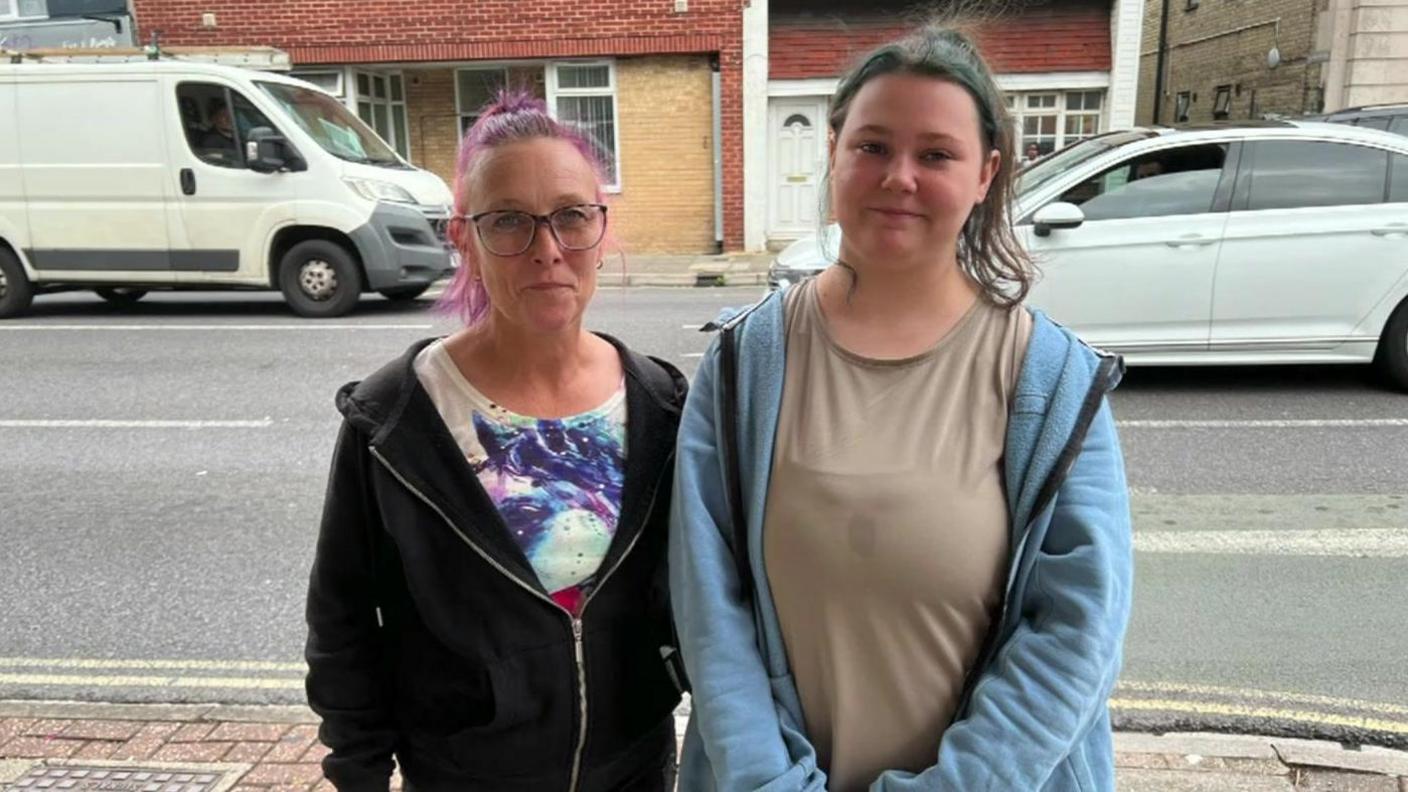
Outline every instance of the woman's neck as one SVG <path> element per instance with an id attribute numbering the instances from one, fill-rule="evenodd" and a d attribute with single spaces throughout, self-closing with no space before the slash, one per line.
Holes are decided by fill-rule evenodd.
<path id="1" fill-rule="evenodd" d="M 980 290 L 953 259 L 910 267 L 870 267 L 861 262 L 834 265 L 823 272 L 817 282 L 819 303 L 833 338 L 846 349 L 866 357 L 901 358 L 918 354 L 930 348 L 946 335 L 980 297 Z"/>
<path id="2" fill-rule="evenodd" d="M 619 357 L 611 344 L 576 325 L 551 334 L 535 334 L 490 316 L 480 324 L 452 335 L 446 342 L 450 356 L 465 377 L 490 399 L 514 412 L 541 418 L 560 417 L 584 412 L 604 402 L 619 385 L 621 374 Z"/>

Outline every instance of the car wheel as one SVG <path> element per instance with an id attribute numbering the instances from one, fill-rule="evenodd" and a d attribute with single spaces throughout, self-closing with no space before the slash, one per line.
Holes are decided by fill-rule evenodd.
<path id="1" fill-rule="evenodd" d="M 20 316 L 26 312 L 32 302 L 33 289 L 18 259 L 7 249 L 0 247 L 0 318 Z"/>
<path id="2" fill-rule="evenodd" d="M 355 307 L 362 290 L 362 280 L 358 266 L 350 253 L 339 244 L 325 240 L 306 240 L 293 246 L 282 258 L 279 273 L 280 288 L 290 308 L 299 315 L 312 318 L 327 318 L 345 315 Z"/>
<path id="3" fill-rule="evenodd" d="M 1380 341 L 1376 361 L 1381 372 L 1390 383 L 1400 389 L 1408 390 L 1408 300 L 1404 300 L 1390 317 Z"/>
<path id="4" fill-rule="evenodd" d="M 149 293 L 145 290 L 119 287 L 106 287 L 95 289 L 96 294 L 101 298 L 112 305 L 124 307 L 133 305 Z"/>
<path id="5" fill-rule="evenodd" d="M 389 300 L 396 301 L 409 301 L 414 300 L 426 292 L 429 288 L 429 283 L 424 285 L 403 287 L 381 290 L 380 294 Z"/>

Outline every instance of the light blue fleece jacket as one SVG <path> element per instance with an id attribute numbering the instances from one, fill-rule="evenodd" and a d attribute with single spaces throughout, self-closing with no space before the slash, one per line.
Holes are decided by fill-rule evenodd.
<path id="1" fill-rule="evenodd" d="M 1004 455 L 1011 528 L 1008 586 L 991 647 L 978 661 L 976 682 L 934 751 L 935 764 L 918 773 L 888 770 L 872 783 L 871 792 L 1021 792 L 1029 790 L 1104 792 L 1115 788 L 1108 700 L 1119 670 L 1132 583 L 1131 529 L 1123 460 L 1105 394 L 1117 384 L 1123 369 L 1119 359 L 1100 355 L 1035 310 L 1034 328 L 1012 403 Z M 679 781 L 680 792 L 807 792 L 826 789 L 826 777 L 808 740 L 763 562 L 762 526 L 785 369 L 783 291 L 728 321 L 738 338 L 738 407 L 740 468 L 755 598 L 744 598 L 731 548 L 733 532 L 721 453 L 719 337 L 702 361 L 689 393 L 680 429 L 669 551 L 671 593 L 683 657 L 692 685 L 692 712 L 684 742 Z"/>

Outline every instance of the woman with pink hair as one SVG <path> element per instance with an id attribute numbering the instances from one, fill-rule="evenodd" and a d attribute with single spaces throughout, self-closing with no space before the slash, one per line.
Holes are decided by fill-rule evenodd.
<path id="1" fill-rule="evenodd" d="M 408 790 L 661 791 L 673 789 L 675 749 L 673 710 L 681 698 L 664 561 L 673 449 L 686 384 L 677 369 L 582 327 L 609 233 L 598 151 L 585 135 L 551 118 L 540 99 L 508 93 L 487 107 L 460 145 L 450 237 L 463 262 L 440 304 L 464 323 L 449 336 L 421 341 L 369 378 L 343 387 L 337 401 L 345 417 L 333 464 L 308 597 L 307 698 L 321 716 L 325 774 L 339 790 L 387 790 L 395 757 Z"/>

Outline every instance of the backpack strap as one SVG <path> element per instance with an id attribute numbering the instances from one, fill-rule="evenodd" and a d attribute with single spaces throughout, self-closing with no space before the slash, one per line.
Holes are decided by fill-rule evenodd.
<path id="1" fill-rule="evenodd" d="M 720 433 L 721 449 L 732 526 L 733 550 L 739 581 L 745 600 L 751 600 L 753 593 L 753 581 L 750 563 L 746 514 L 743 499 L 739 445 L 738 391 L 737 332 L 738 323 L 731 322 L 722 327 L 720 339 L 720 388 L 721 392 L 720 415 L 722 425 Z"/>

